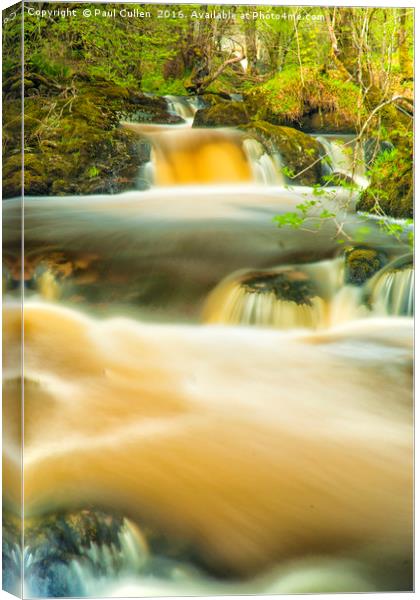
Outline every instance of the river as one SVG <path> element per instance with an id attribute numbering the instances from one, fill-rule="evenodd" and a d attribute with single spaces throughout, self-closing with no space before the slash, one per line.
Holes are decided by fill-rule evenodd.
<path id="1" fill-rule="evenodd" d="M 412 532 L 412 350 L 413 266 L 406 232 L 398 239 L 385 233 L 379 221 L 354 212 L 358 192 L 368 183 L 360 162 L 356 172 L 351 159 L 357 151 L 345 136 L 317 137 L 329 155 L 333 170 L 353 178 L 358 187 L 328 187 L 301 228 L 276 227 L 273 218 L 295 211 L 314 196 L 312 188 L 294 185 L 282 171 L 283 157 L 233 129 L 197 129 L 190 126 L 200 101 L 168 96 L 169 108 L 185 119 L 185 124 L 169 126 L 123 123 L 151 145 L 151 161 L 140 167 L 138 189 L 119 194 L 78 197 L 25 197 L 23 215 L 19 198 L 4 201 L 4 418 L 8 425 L 4 435 L 5 515 L 18 520 L 21 497 L 20 463 L 24 465 L 25 551 L 20 550 L 18 538 L 8 544 L 9 588 L 17 590 L 21 560 L 25 566 L 26 596 L 134 596 L 411 590 Z M 99 515 L 89 543 L 67 541 L 84 510 Z M 21 451 L 20 352 L 22 325 L 24 334 L 24 446 Z M 54 558 L 54 549 L 69 544 L 65 559 Z M 21 229 L 24 233 L 25 261 L 21 261 Z M 321 218 L 324 210 L 334 211 L 335 218 Z M 114 532 L 109 523 L 122 518 Z M 20 307 L 21 293 L 25 300 L 23 316 Z"/>

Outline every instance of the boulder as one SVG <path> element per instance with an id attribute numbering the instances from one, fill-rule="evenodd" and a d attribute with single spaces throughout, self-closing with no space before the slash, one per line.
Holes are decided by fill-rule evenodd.
<path id="1" fill-rule="evenodd" d="M 255 121 L 241 128 L 245 133 L 250 135 L 260 141 L 266 149 L 268 153 L 272 153 L 276 151 L 280 153 L 283 163 L 288 171 L 297 176 L 292 178 L 292 182 L 303 185 L 312 185 L 320 183 L 323 173 L 322 165 L 319 159 L 324 153 L 322 146 L 315 138 L 295 129 L 288 127 L 278 126 L 262 121 Z"/>
<path id="2" fill-rule="evenodd" d="M 201 109 L 197 111 L 194 118 L 193 127 L 199 127 L 203 128 L 208 127 L 233 127 L 243 125 L 249 123 L 249 117 L 244 103 L 240 102 L 220 101 L 207 108 Z"/>
<path id="3" fill-rule="evenodd" d="M 371 248 L 365 247 L 346 248 L 345 255 L 345 279 L 346 283 L 361 286 L 385 265 L 386 261 L 386 257 L 381 253 Z"/>

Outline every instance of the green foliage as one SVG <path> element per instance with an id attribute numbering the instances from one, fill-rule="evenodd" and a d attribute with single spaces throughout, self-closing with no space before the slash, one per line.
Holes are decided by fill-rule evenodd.
<path id="1" fill-rule="evenodd" d="M 359 119 L 363 117 L 364 110 L 360 100 L 360 91 L 354 83 L 338 79 L 336 72 L 323 73 L 318 69 L 313 67 L 300 70 L 296 65 L 282 72 L 277 74 L 265 83 L 257 87 L 247 94 L 247 102 L 256 118 L 266 120 L 280 124 L 286 122 L 292 123 L 297 122 L 307 114 L 317 112 L 324 113 L 324 119 L 329 119 L 331 128 L 346 128 L 355 129 Z"/>
<path id="2" fill-rule="evenodd" d="M 398 218 L 406 218 L 411 219 L 413 215 L 413 196 L 414 192 L 413 179 L 413 132 L 409 130 L 399 130 L 399 140 L 394 129 L 392 132 L 393 138 L 398 144 L 396 148 L 379 154 L 369 171 L 370 185 L 362 194 L 357 207 L 360 211 L 373 213 L 380 217 L 386 215 Z M 393 227 L 392 235 L 398 234 L 397 230 Z"/>
<path id="3" fill-rule="evenodd" d="M 28 63 L 28 68 L 30 71 L 34 71 L 48 77 L 55 78 L 59 78 L 64 80 L 68 79 L 71 73 L 70 67 L 60 62 L 53 61 L 41 52 L 36 52 L 30 55 Z"/>

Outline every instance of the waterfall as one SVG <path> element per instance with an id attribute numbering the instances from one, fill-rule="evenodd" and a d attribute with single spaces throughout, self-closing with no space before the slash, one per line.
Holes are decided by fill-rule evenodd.
<path id="1" fill-rule="evenodd" d="M 369 316 L 370 312 L 364 301 L 366 292 L 358 286 L 344 284 L 344 259 L 338 258 L 317 263 L 282 267 L 265 271 L 253 272 L 243 271 L 233 274 L 216 287 L 206 300 L 203 312 L 203 321 L 210 323 L 238 324 L 285 329 L 315 329 L 330 328 L 337 325 Z"/>
<path id="2" fill-rule="evenodd" d="M 243 146 L 241 134 L 233 130 L 189 129 L 191 128 L 175 129 L 171 128 L 149 134 L 149 138 L 153 148 L 152 153 L 152 167 L 147 167 L 143 175 L 150 180 L 151 176 L 155 185 L 162 186 L 227 183 L 249 182 L 253 180 L 252 170 Z"/>
<path id="3" fill-rule="evenodd" d="M 373 311 L 378 314 L 391 315 L 412 316 L 414 311 L 414 270 L 412 264 L 412 257 L 408 256 L 396 260 L 385 267 L 373 277 L 368 287 L 369 295 L 369 300 Z"/>
<path id="4" fill-rule="evenodd" d="M 164 96 L 167 103 L 169 112 L 172 114 L 182 117 L 186 121 L 192 124 L 193 118 L 198 109 L 202 107 L 202 101 L 198 96 L 191 97 L 168 95 Z"/>
<path id="5" fill-rule="evenodd" d="M 285 179 L 282 173 L 283 164 L 279 152 L 269 154 L 260 142 L 252 138 L 245 138 L 243 134 L 232 128 L 206 129 L 192 128 L 188 111 L 194 111 L 200 100 L 183 98 L 175 103 L 176 97 L 170 96 L 174 111 L 185 118 L 187 123 L 171 126 L 150 124 L 122 123 L 123 127 L 128 128 L 149 141 L 152 146 L 150 161 L 140 166 L 138 181 L 138 189 L 146 189 L 152 186 L 166 186 L 198 183 L 202 184 L 231 183 L 250 181 L 263 185 L 284 186 Z"/>
<path id="6" fill-rule="evenodd" d="M 364 302 L 363 291 L 360 287 L 352 285 L 345 285 L 338 291 L 332 299 L 329 306 L 329 313 L 328 324 L 331 327 L 369 316 L 369 311 Z"/>
<path id="7" fill-rule="evenodd" d="M 242 271 L 234 274 L 221 283 L 208 297 L 203 312 L 204 322 L 263 326 L 284 329 L 314 329 L 327 327 L 329 323 L 329 302 L 342 284 L 344 263 L 340 258 L 311 264 L 281 267 L 271 270 L 255 272 Z"/>
<path id="8" fill-rule="evenodd" d="M 279 153 L 272 155 L 268 154 L 261 143 L 255 139 L 251 138 L 246 138 L 243 143 L 252 169 L 254 181 L 264 184 L 273 185 L 284 185 L 285 181 L 282 171 L 282 165 Z"/>
<path id="9" fill-rule="evenodd" d="M 330 162 L 331 174 L 340 174 L 352 179 L 359 187 L 365 187 L 369 184 L 365 174 L 365 166 L 363 156 L 363 150 L 362 146 L 347 136 L 338 137 L 336 136 L 317 136 L 316 139 L 323 147 Z"/>

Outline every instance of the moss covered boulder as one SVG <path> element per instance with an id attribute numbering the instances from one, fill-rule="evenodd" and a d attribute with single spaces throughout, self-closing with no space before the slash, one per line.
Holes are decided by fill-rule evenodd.
<path id="1" fill-rule="evenodd" d="M 303 185 L 313 185 L 319 183 L 323 175 L 322 163 L 319 159 L 324 153 L 322 146 L 315 138 L 295 129 L 288 127 L 278 126 L 262 121 L 257 121 L 246 125 L 241 128 L 246 134 L 258 140 L 264 146 L 268 153 L 279 152 L 284 165 L 293 182 Z"/>
<path id="2" fill-rule="evenodd" d="M 263 120 L 276 125 L 292 126 L 302 130 L 311 132 L 315 131 L 329 133 L 354 133 L 360 115 L 363 119 L 364 108 L 359 108 L 359 91 L 356 85 L 348 81 L 343 80 L 336 71 L 325 72 L 311 68 L 306 67 L 301 70 L 294 68 L 289 69 L 277 74 L 265 83 L 256 87 L 246 95 L 245 100 L 249 114 L 256 120 Z"/>
<path id="3" fill-rule="evenodd" d="M 386 257 L 376 250 L 366 247 L 359 247 L 355 248 L 348 248 L 345 253 L 345 281 L 350 284 L 357 285 L 362 285 L 383 267 L 386 262 Z"/>
<path id="4" fill-rule="evenodd" d="M 129 104 L 124 112 L 119 115 L 121 120 L 129 120 L 133 122 L 143 123 L 170 124 L 180 124 L 185 122 L 183 118 L 170 112 L 167 102 L 164 97 L 154 96 L 131 92 L 129 96 Z"/>
<path id="5" fill-rule="evenodd" d="M 403 143 L 397 148 L 385 152 L 378 156 L 370 170 L 370 185 L 363 191 L 356 208 L 360 211 L 381 215 L 385 215 L 397 218 L 412 219 L 414 210 L 413 148 L 412 139 L 407 138 L 405 147 Z"/>
<path id="6" fill-rule="evenodd" d="M 194 118 L 193 127 L 222 127 L 231 126 L 231 127 L 243 125 L 249 123 L 249 116 L 244 103 L 240 102 L 220 101 L 222 102 L 217 102 L 211 106 L 197 111 Z"/>
<path id="7" fill-rule="evenodd" d="M 148 160 L 148 154 L 136 135 L 132 132 L 119 127 L 120 116 L 135 113 L 140 105 L 148 108 L 148 118 L 152 118 L 152 114 L 164 114 L 165 99 L 156 101 L 110 82 L 90 80 L 81 76 L 74 79 L 72 91 L 42 77 L 42 93 L 35 85 L 39 80 L 34 76 L 34 86 L 26 90 L 25 107 L 25 169 L 24 186 L 26 195 L 49 195 L 113 193 L 135 188 L 140 165 Z M 4 121 L 3 194 L 5 198 L 17 196 L 21 194 L 20 119 L 20 99 L 16 95 L 12 83 L 8 80 L 5 85 L 9 90 L 5 104 Z"/>

